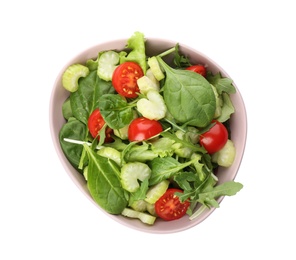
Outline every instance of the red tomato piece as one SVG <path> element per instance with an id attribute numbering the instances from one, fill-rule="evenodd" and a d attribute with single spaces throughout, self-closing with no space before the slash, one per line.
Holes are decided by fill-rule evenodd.
<path id="1" fill-rule="evenodd" d="M 95 109 L 90 116 L 88 120 L 88 126 L 90 133 L 94 139 L 95 138 L 97 137 L 99 140 L 99 135 L 98 137 L 99 132 L 101 129 L 105 124 L 105 122 L 99 110 L 100 109 Z M 113 141 L 113 138 L 111 136 L 111 135 L 113 132 L 113 130 L 107 126 L 105 134 L 106 135 L 105 140 L 105 142 L 109 142 Z"/>
<path id="2" fill-rule="evenodd" d="M 162 125 L 157 121 L 155 120 L 151 120 L 144 117 L 140 117 L 135 119 L 134 119 L 129 126 L 128 133 L 128 137 L 129 141 L 141 141 L 146 140 L 158 134 L 163 131 Z"/>
<path id="3" fill-rule="evenodd" d="M 218 151 L 223 148 L 226 143 L 228 139 L 228 132 L 225 126 L 220 122 L 216 120 L 213 120 L 214 126 L 210 128 L 207 132 L 203 133 L 200 137 L 200 144 L 207 150 L 209 154 L 212 154 Z"/>
<path id="4" fill-rule="evenodd" d="M 193 65 L 191 66 L 186 68 L 186 70 L 194 71 L 195 72 L 202 75 L 204 77 L 206 77 L 206 70 L 205 66 L 199 64 L 197 65 Z"/>
<path id="5" fill-rule="evenodd" d="M 114 72 L 112 78 L 112 83 L 116 91 L 121 95 L 125 97 L 131 98 L 135 98 L 137 97 L 139 92 L 139 88 L 137 83 L 137 79 L 141 78 L 144 74 L 142 69 L 137 63 L 133 62 L 125 62 L 121 64 L 114 70 Z"/>
<path id="6" fill-rule="evenodd" d="M 187 210 L 190 205 L 190 202 L 186 200 L 186 201 L 182 203 L 179 199 L 179 197 L 175 195 L 175 192 L 183 192 L 182 190 L 174 188 L 170 188 L 156 201 L 155 206 L 155 210 L 157 215 L 161 218 L 168 221 L 179 219 L 185 215 Z"/>

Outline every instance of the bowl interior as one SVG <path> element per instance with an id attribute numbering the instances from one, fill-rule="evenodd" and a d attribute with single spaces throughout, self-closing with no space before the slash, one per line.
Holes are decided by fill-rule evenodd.
<path id="1" fill-rule="evenodd" d="M 102 43 L 85 50 L 68 62 L 61 70 L 55 81 L 52 92 L 50 102 L 50 113 L 49 117 L 50 121 L 50 127 L 53 143 L 59 158 L 69 176 L 82 192 L 87 197 L 102 211 L 116 221 L 129 227 L 142 231 L 153 233 L 170 233 L 184 230 L 192 227 L 200 223 L 210 215 L 215 209 L 206 210 L 196 219 L 190 221 L 187 215 L 180 219 L 171 222 L 163 221 L 158 219 L 152 227 L 144 224 L 138 220 L 126 218 L 122 216 L 112 215 L 108 214 L 94 202 L 87 188 L 86 182 L 83 176 L 75 170 L 64 155 L 59 143 L 59 132 L 65 121 L 62 114 L 62 106 L 69 94 L 62 86 L 61 80 L 63 73 L 67 67 L 74 63 L 84 63 L 89 59 L 97 57 L 98 52 L 112 49 L 121 50 L 125 48 L 127 39 L 118 40 Z M 237 86 L 233 83 L 236 88 L 237 92 L 231 96 L 232 101 L 236 110 L 232 116 L 230 121 L 231 133 L 231 138 L 235 145 L 236 149 L 236 157 L 234 162 L 231 167 L 227 168 L 220 167 L 217 173 L 220 183 L 234 179 L 238 171 L 243 156 L 247 133 L 247 121 L 245 108 L 243 100 Z M 220 72 L 223 76 L 230 77 L 219 65 L 203 54 L 192 48 L 180 43 L 180 51 L 190 57 L 192 64 L 197 63 L 206 64 L 209 70 L 215 73 Z M 176 42 L 160 39 L 148 38 L 146 44 L 146 53 L 150 56 L 158 54 L 174 46 Z M 219 201 L 220 203 L 223 198 L 220 198 Z"/>

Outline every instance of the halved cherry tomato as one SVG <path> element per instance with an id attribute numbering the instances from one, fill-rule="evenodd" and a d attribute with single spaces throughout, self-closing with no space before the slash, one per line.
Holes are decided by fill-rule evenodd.
<path id="1" fill-rule="evenodd" d="M 204 77 L 206 77 L 206 70 L 205 66 L 199 64 L 197 65 L 193 65 L 189 67 L 186 68 L 186 70 L 190 70 L 202 75 Z"/>
<path id="2" fill-rule="evenodd" d="M 207 150 L 209 154 L 212 154 L 218 151 L 223 148 L 226 143 L 228 139 L 228 132 L 225 126 L 220 122 L 216 120 L 211 121 L 216 124 L 207 131 L 200 136 L 200 144 Z"/>
<path id="3" fill-rule="evenodd" d="M 98 134 L 102 127 L 104 126 L 105 122 L 99 110 L 100 109 L 95 109 L 90 116 L 88 120 L 88 126 L 90 133 L 91 134 L 93 138 L 99 138 Z M 113 141 L 113 138 L 111 136 L 111 135 L 113 131 L 111 128 L 107 127 L 106 129 L 105 136 L 106 134 L 105 141 L 105 142 L 109 142 Z"/>
<path id="4" fill-rule="evenodd" d="M 182 203 L 177 195 L 175 195 L 175 192 L 183 192 L 182 190 L 174 188 L 170 188 L 156 201 L 155 206 L 155 211 L 158 216 L 163 219 L 169 221 L 178 219 L 184 216 L 185 215 L 187 210 L 190 205 L 190 202 L 186 200 L 186 201 Z"/>
<path id="5" fill-rule="evenodd" d="M 137 92 L 139 92 L 139 88 L 137 83 L 137 79 L 138 79 L 144 75 L 142 68 L 136 63 L 134 62 L 125 62 L 121 64 L 114 70 L 112 78 L 112 83 L 116 91 L 121 95 L 125 97 L 132 98 L 138 97 Z"/>
<path id="6" fill-rule="evenodd" d="M 162 126 L 159 122 L 155 120 L 151 120 L 144 117 L 140 117 L 135 119 L 134 119 L 129 126 L 128 133 L 128 137 L 129 141 L 142 141 L 150 138 L 158 134 L 163 130 Z"/>

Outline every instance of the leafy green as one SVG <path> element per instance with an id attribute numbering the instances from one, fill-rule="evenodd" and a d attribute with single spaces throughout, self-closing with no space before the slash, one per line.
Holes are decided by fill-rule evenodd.
<path id="1" fill-rule="evenodd" d="M 170 138 L 162 137 L 164 138 L 159 138 L 151 142 L 151 147 L 152 151 L 160 157 L 164 157 L 171 156 L 174 154 L 174 150 L 172 147 L 172 145 L 176 142 Z"/>
<path id="2" fill-rule="evenodd" d="M 75 117 L 82 122 L 87 125 L 88 118 L 95 108 L 98 108 L 98 102 L 99 98 L 104 94 L 109 93 L 114 93 L 115 91 L 111 83 L 112 82 L 107 82 L 99 78 L 96 71 L 91 71 L 87 77 L 80 79 L 79 83 L 79 87 L 77 91 L 73 93 L 71 93 L 70 98 L 71 106 L 73 113 L 74 117 Z"/>
<path id="3" fill-rule="evenodd" d="M 232 115 L 235 111 L 235 109 L 230 98 L 229 94 L 224 92 L 221 95 L 223 101 L 223 105 L 221 109 L 221 115 L 216 119 L 219 120 L 220 122 L 224 122 L 230 119 L 231 113 Z"/>
<path id="4" fill-rule="evenodd" d="M 98 100 L 98 104 L 100 112 L 108 126 L 113 129 L 119 129 L 127 125 L 132 121 L 133 117 L 133 112 L 132 107 L 134 106 L 129 105 L 128 102 L 119 95 L 115 94 L 106 94 L 101 96 Z"/>
<path id="5" fill-rule="evenodd" d="M 187 70 L 181 70 L 173 69 L 168 65 L 159 57 L 157 57 L 159 61 L 166 73 L 166 78 L 163 89 L 164 100 L 170 113 L 178 122 L 200 127 L 205 127 L 210 123 L 214 115 L 216 107 L 216 99 L 212 88 L 208 81 L 202 76 L 197 73 Z"/>
<path id="6" fill-rule="evenodd" d="M 62 110 L 63 116 L 67 121 L 70 117 L 73 117 L 73 115 L 71 107 L 70 98 L 68 97 L 65 101 L 62 106 Z"/>
<path id="7" fill-rule="evenodd" d="M 181 54 L 180 53 L 179 49 L 179 45 L 178 42 L 175 46 L 174 58 L 173 61 L 177 68 L 182 68 L 191 66 L 191 64 L 189 58 Z"/>
<path id="8" fill-rule="evenodd" d="M 128 54 L 124 51 L 119 52 L 120 58 L 120 64 L 127 61 L 132 61 L 138 63 L 141 67 L 145 75 L 147 69 L 147 65 L 145 49 L 145 43 L 144 34 L 139 32 L 135 32 L 133 36 L 129 38 L 127 42 L 127 46 L 126 47 L 131 50 Z"/>
<path id="9" fill-rule="evenodd" d="M 127 205 L 128 203 L 128 198 L 127 194 L 122 187 L 119 177 L 120 173 L 120 169 L 118 165 L 111 159 L 100 156 L 84 143 L 84 147 L 88 155 L 89 160 L 88 169 L 88 180 L 87 185 L 91 195 L 96 202 L 104 209 L 111 214 L 120 214 Z"/>
<path id="10" fill-rule="evenodd" d="M 140 188 L 135 191 L 135 192 L 130 193 L 129 204 L 130 205 L 131 205 L 135 202 L 133 201 L 144 200 L 146 197 L 146 195 L 149 188 L 149 179 L 147 178 L 140 183 Z"/>
<path id="11" fill-rule="evenodd" d="M 229 94 L 232 94 L 236 92 L 236 90 L 232 83 L 233 82 L 230 78 L 224 77 L 223 78 L 220 72 L 214 75 L 212 72 L 208 72 L 207 75 L 207 79 L 211 84 L 215 86 L 219 94 L 222 94 L 222 92 L 225 92 Z"/>
<path id="12" fill-rule="evenodd" d="M 195 159 L 182 163 L 172 157 L 166 157 L 162 158 L 158 157 L 151 161 L 150 166 L 152 173 L 150 179 L 150 185 L 154 185 L 166 179 L 169 179 L 183 169 L 189 166 L 194 163 L 197 160 Z"/>
<path id="13" fill-rule="evenodd" d="M 217 204 L 216 198 L 220 197 L 221 196 L 233 196 L 243 188 L 243 186 L 240 182 L 229 181 L 216 186 L 211 186 L 207 189 L 200 193 L 199 194 L 198 202 L 205 205 L 209 207 L 219 207 L 218 202 Z"/>
<path id="14" fill-rule="evenodd" d="M 186 140 L 183 140 L 177 137 L 174 133 L 166 132 L 161 132 L 161 134 L 160 135 L 166 138 L 168 138 L 172 140 L 176 143 L 178 143 L 185 147 L 192 149 L 192 151 L 196 152 L 200 152 L 204 153 L 207 151 L 204 148 L 197 144 L 193 144 L 193 143 Z"/>
<path id="15" fill-rule="evenodd" d="M 157 154 L 152 151 L 147 143 L 143 143 L 142 145 L 136 145 L 136 144 L 132 146 L 127 150 L 124 153 L 124 158 L 125 162 L 134 162 L 138 161 L 139 162 L 143 162 L 150 161 L 157 157 Z"/>
<path id="16" fill-rule="evenodd" d="M 61 146 L 62 149 L 65 155 L 71 164 L 76 168 L 78 168 L 78 167 L 82 153 L 83 148 L 81 145 L 77 144 L 71 143 L 64 141 L 64 138 L 68 138 L 76 140 L 85 140 L 87 132 L 87 128 L 86 125 L 79 121 L 75 118 L 71 117 L 62 127 L 59 134 L 59 139 Z"/>

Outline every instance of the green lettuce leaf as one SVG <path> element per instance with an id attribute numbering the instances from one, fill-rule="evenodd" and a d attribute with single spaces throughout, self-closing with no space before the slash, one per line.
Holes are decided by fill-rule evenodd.
<path id="1" fill-rule="evenodd" d="M 146 56 L 145 51 L 145 43 L 144 34 L 136 31 L 132 37 L 128 39 L 126 48 L 131 49 L 131 50 L 128 54 L 125 51 L 121 51 L 119 55 L 120 55 L 120 64 L 127 61 L 132 61 L 138 63 L 141 67 L 145 75 L 147 68 Z"/>

